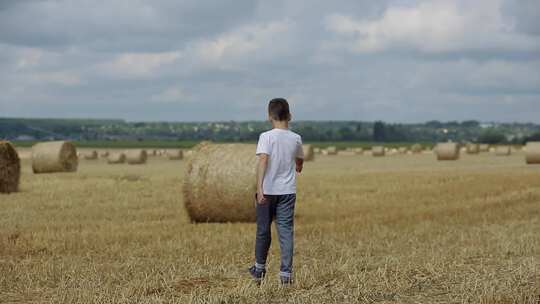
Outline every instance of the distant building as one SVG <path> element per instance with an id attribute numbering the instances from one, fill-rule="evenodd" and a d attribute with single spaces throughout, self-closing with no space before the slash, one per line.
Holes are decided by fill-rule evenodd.
<path id="1" fill-rule="evenodd" d="M 16 141 L 33 141 L 37 139 L 33 136 L 29 135 L 20 135 L 15 138 Z"/>

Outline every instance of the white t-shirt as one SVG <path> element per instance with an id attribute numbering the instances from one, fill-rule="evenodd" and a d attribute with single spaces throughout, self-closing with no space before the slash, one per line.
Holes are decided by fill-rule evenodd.
<path id="1" fill-rule="evenodd" d="M 269 155 L 268 165 L 263 180 L 263 193 L 267 195 L 277 195 L 292 194 L 296 193 L 296 158 L 304 158 L 301 136 L 289 130 L 275 128 L 260 135 L 257 147 L 256 154 L 265 154 Z"/>

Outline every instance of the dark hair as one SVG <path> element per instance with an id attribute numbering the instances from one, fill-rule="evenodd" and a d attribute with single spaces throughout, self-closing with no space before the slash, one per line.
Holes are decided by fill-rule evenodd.
<path id="1" fill-rule="evenodd" d="M 282 98 L 275 98 L 269 101 L 268 108 L 269 115 L 272 119 L 280 121 L 285 121 L 290 119 L 290 114 L 289 105 L 286 99 Z"/>

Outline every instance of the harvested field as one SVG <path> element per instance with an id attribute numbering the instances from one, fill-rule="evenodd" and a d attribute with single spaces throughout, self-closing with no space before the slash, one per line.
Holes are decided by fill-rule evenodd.
<path id="1" fill-rule="evenodd" d="M 368 157 L 318 156 L 317 161 L 306 163 L 299 181 L 296 224 L 295 284 L 289 289 L 281 289 L 277 282 L 279 255 L 277 237 L 274 233 L 267 278 L 260 288 L 253 285 L 245 270 L 253 261 L 255 226 L 251 223 L 221 224 L 191 224 L 182 201 L 182 190 L 186 161 L 170 161 L 164 158 L 151 158 L 145 166 L 109 166 L 105 159 L 81 160 L 77 172 L 70 174 L 33 175 L 30 159 L 23 159 L 20 192 L 0 197 L 0 303 L 359 303 L 539 303 L 540 293 L 540 166 L 526 165 L 523 151 L 504 157 L 497 157 L 488 153 L 470 156 L 465 154 L 458 161 L 440 162 L 431 154 L 399 155 L 378 158 Z"/>

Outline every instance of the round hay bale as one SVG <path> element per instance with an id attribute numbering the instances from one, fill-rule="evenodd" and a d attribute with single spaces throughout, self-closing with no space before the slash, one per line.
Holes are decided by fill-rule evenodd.
<path id="1" fill-rule="evenodd" d="M 109 156 L 109 152 L 107 151 L 103 151 L 100 153 L 100 157 L 103 158 L 107 158 Z"/>
<path id="2" fill-rule="evenodd" d="M 314 149 L 314 153 L 317 154 L 321 154 L 321 149 L 317 147 L 315 148 Z"/>
<path id="3" fill-rule="evenodd" d="M 327 156 L 325 155 L 329 155 L 328 152 L 328 150 L 326 149 L 321 149 L 321 154 Z"/>
<path id="4" fill-rule="evenodd" d="M 363 155 L 364 149 L 361 147 L 357 147 L 353 149 L 353 152 L 357 155 Z"/>
<path id="5" fill-rule="evenodd" d="M 126 159 L 126 157 L 125 153 L 121 152 L 112 152 L 114 153 L 110 153 L 107 158 L 107 163 L 110 164 L 121 164 L 125 163 Z"/>
<path id="6" fill-rule="evenodd" d="M 416 154 L 421 153 L 423 150 L 423 146 L 419 144 L 415 144 L 411 146 L 411 151 Z"/>
<path id="7" fill-rule="evenodd" d="M 398 153 L 401 154 L 407 154 L 408 150 L 408 148 L 406 147 L 399 147 L 398 149 Z"/>
<path id="8" fill-rule="evenodd" d="M 337 155 L 342 156 L 354 156 L 358 155 L 353 151 L 347 150 L 341 150 L 337 152 Z"/>
<path id="9" fill-rule="evenodd" d="M 511 155 L 511 147 L 509 146 L 497 146 L 495 149 L 495 155 L 498 156 L 507 156 Z"/>
<path id="10" fill-rule="evenodd" d="M 480 144 L 479 147 L 479 152 L 489 152 L 489 144 Z"/>
<path id="11" fill-rule="evenodd" d="M 126 151 L 125 155 L 126 157 L 126 162 L 131 165 L 145 164 L 147 160 L 148 156 L 146 150 L 138 149 L 133 149 L 135 150 L 130 150 Z"/>
<path id="12" fill-rule="evenodd" d="M 469 154 L 478 154 L 480 152 L 479 145 L 474 143 L 468 143 L 466 146 L 466 153 Z"/>
<path id="13" fill-rule="evenodd" d="M 190 219 L 194 222 L 255 222 L 255 216 L 254 195 L 256 191 L 256 174 L 257 158 L 255 154 L 256 146 L 245 144 L 208 144 L 198 149 L 197 153 L 193 154 L 188 163 L 183 187 L 184 203 Z"/>
<path id="14" fill-rule="evenodd" d="M 328 155 L 336 155 L 337 153 L 337 148 L 334 146 L 330 146 L 326 148 L 327 154 Z"/>
<path id="15" fill-rule="evenodd" d="M 19 185 L 21 170 L 20 159 L 17 152 L 11 143 L 7 141 L 0 141 L 0 193 L 8 193 L 17 192 Z"/>
<path id="16" fill-rule="evenodd" d="M 526 163 L 529 164 L 540 164 L 540 142 L 528 142 L 525 148 L 526 154 Z"/>
<path id="17" fill-rule="evenodd" d="M 313 161 L 315 156 L 314 150 L 313 146 L 309 144 L 304 144 L 306 145 L 302 145 L 302 147 L 304 155 L 304 161 Z"/>
<path id="18" fill-rule="evenodd" d="M 459 159 L 459 147 L 457 143 L 453 143 L 449 142 L 450 143 L 438 143 L 435 149 L 435 152 L 437 156 L 437 160 L 455 160 Z"/>
<path id="19" fill-rule="evenodd" d="M 167 156 L 169 160 L 182 160 L 184 155 L 183 154 L 183 150 L 179 149 L 176 149 L 172 150 L 168 150 L 167 152 Z"/>
<path id="20" fill-rule="evenodd" d="M 371 148 L 372 154 L 372 156 L 377 157 L 381 157 L 385 156 L 386 151 L 384 147 L 382 146 L 375 146 Z"/>
<path id="21" fill-rule="evenodd" d="M 33 172 L 37 174 L 40 173 L 69 172 L 73 172 L 77 171 L 78 165 L 78 160 L 76 148 L 70 141 L 53 141 L 51 142 L 44 142 L 36 144 L 32 147 L 32 166 Z"/>
<path id="22" fill-rule="evenodd" d="M 94 150 L 83 154 L 83 158 L 86 160 L 94 160 L 98 159 L 98 152 Z"/>

